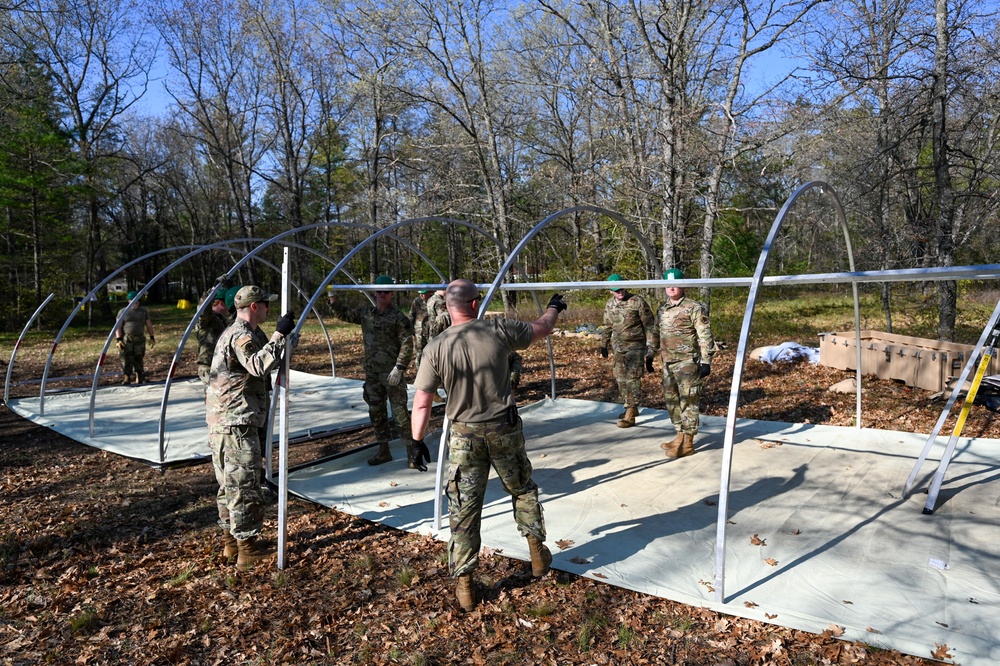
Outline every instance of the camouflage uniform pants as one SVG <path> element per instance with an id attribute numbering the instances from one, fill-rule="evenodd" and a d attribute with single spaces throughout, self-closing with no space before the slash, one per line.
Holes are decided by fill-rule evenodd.
<path id="1" fill-rule="evenodd" d="M 119 355 L 122 365 L 123 371 L 126 376 L 131 376 L 137 374 L 141 376 L 145 375 L 143 362 L 145 351 L 145 335 L 123 335 L 124 347 L 119 351 Z"/>
<path id="2" fill-rule="evenodd" d="M 447 486 L 451 535 L 449 543 L 449 566 L 452 577 L 470 573 L 478 566 L 481 537 L 480 533 L 483 504 L 491 465 L 496 471 L 506 491 L 511 495 L 515 521 L 522 536 L 532 535 L 544 541 L 546 535 L 541 506 L 538 500 L 538 486 L 532 481 L 532 467 L 526 453 L 522 424 L 519 417 L 515 426 L 504 421 L 483 423 L 452 423 L 449 443 L 450 474 Z"/>
<path id="3" fill-rule="evenodd" d="M 614 376 L 618 383 L 621 400 L 625 408 L 632 407 L 638 408 L 641 398 L 641 390 L 644 365 L 644 356 L 645 348 L 628 350 L 614 353 Z"/>
<path id="4" fill-rule="evenodd" d="M 699 364 L 691 360 L 664 363 L 663 368 L 662 383 L 665 402 L 672 421 L 678 431 L 693 435 L 697 433 L 699 425 L 699 406 L 703 383 L 703 379 L 699 378 Z"/>
<path id="5" fill-rule="evenodd" d="M 366 377 L 363 387 L 363 397 L 369 408 L 369 414 L 377 442 L 388 442 L 391 438 L 391 434 L 388 411 L 386 405 L 387 399 L 391 406 L 393 419 L 399 429 L 401 438 L 409 440 L 411 431 L 409 413 L 407 409 L 407 390 L 405 381 L 401 381 L 397 386 L 393 387 L 382 381 Z"/>
<path id="6" fill-rule="evenodd" d="M 422 355 L 422 351 L 427 342 L 425 327 L 419 323 L 415 326 L 413 339 L 414 341 L 414 366 L 418 371 Z"/>
<path id="7" fill-rule="evenodd" d="M 209 436 L 214 470 L 219 487 L 217 502 L 220 526 L 231 532 L 235 538 L 242 540 L 260 534 L 263 525 L 264 501 L 260 486 L 261 459 L 260 428 L 248 425 L 219 428 L 225 432 L 211 432 Z"/>

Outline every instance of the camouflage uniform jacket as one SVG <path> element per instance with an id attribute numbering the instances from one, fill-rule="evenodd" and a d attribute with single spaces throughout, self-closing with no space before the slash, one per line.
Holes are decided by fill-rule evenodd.
<path id="1" fill-rule="evenodd" d="M 657 349 L 661 351 L 661 357 L 664 362 L 686 361 L 709 364 L 715 352 L 714 338 L 710 327 L 708 315 L 702 304 L 683 296 L 679 302 L 672 303 L 668 300 L 661 305 L 657 312 L 658 338 Z"/>
<path id="2" fill-rule="evenodd" d="M 413 328 L 408 317 L 395 306 L 390 306 L 384 313 L 379 313 L 375 306 L 368 304 L 358 307 L 345 306 L 338 302 L 333 302 L 332 307 L 338 318 L 361 325 L 365 353 L 364 368 L 366 376 L 384 380 L 394 366 L 408 367 L 413 355 L 414 343 Z"/>
<path id="3" fill-rule="evenodd" d="M 447 310 L 444 296 L 439 295 L 435 292 L 427 302 L 428 317 L 425 326 L 425 336 L 428 342 L 449 327 L 451 323 Z"/>
<path id="4" fill-rule="evenodd" d="M 269 341 L 260 327 L 252 328 L 244 319 L 238 319 L 225 329 L 218 340 L 212 363 L 209 385 L 206 392 L 207 422 L 211 433 L 223 432 L 225 427 L 253 425 L 263 427 L 270 406 L 267 397 L 267 383 L 273 370 L 277 369 L 286 345 L 285 337 L 275 333 Z"/>
<path id="5" fill-rule="evenodd" d="M 148 310 L 143 306 L 139 306 L 135 308 L 124 308 L 119 311 L 117 317 L 121 317 L 124 312 L 124 317 L 121 322 L 121 328 L 124 335 L 138 337 L 144 337 L 145 323 L 150 317 Z"/>
<path id="6" fill-rule="evenodd" d="M 225 318 L 209 308 L 199 318 L 194 330 L 198 343 L 198 350 L 197 365 L 211 365 L 218 339 L 227 327 L 228 323 Z"/>
<path id="7" fill-rule="evenodd" d="M 634 294 L 630 294 L 620 301 L 614 296 L 610 297 L 605 305 L 604 324 L 601 335 L 601 347 L 611 348 L 616 354 L 631 350 L 639 350 L 650 351 L 656 349 L 657 341 L 656 327 L 652 310 L 643 297 Z"/>

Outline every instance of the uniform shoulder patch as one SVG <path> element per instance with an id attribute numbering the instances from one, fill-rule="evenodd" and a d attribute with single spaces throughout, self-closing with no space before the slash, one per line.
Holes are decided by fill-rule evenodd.
<path id="1" fill-rule="evenodd" d="M 234 339 L 233 344 L 237 347 L 244 349 L 250 346 L 253 346 L 255 341 L 252 335 L 242 335 Z"/>

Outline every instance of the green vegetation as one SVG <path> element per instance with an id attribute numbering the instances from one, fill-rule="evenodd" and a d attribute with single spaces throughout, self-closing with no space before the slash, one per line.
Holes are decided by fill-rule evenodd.
<path id="1" fill-rule="evenodd" d="M 99 619 L 96 613 L 91 609 L 85 609 L 70 619 L 70 627 L 74 635 L 85 633 L 93 629 L 98 623 Z"/>
<path id="2" fill-rule="evenodd" d="M 173 587 L 182 585 L 190 579 L 196 568 L 194 564 L 188 564 L 182 571 L 167 582 L 167 585 Z"/>

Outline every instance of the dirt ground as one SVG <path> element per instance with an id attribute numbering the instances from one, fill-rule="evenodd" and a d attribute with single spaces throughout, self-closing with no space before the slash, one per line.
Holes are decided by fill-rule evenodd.
<path id="1" fill-rule="evenodd" d="M 816 635 L 725 615 L 613 587 L 554 570 L 540 581 L 532 579 L 523 562 L 488 553 L 478 573 L 485 600 L 473 613 L 463 614 L 455 603 L 444 544 L 293 499 L 290 503 L 290 565 L 279 573 L 272 562 L 242 574 L 224 560 L 214 503 L 217 486 L 208 464 L 163 471 L 87 447 L 24 420 L 3 406 L 0 410 L 0 664 L 721 664 L 923 664 L 923 660 L 873 646 L 837 640 L 835 629 Z M 826 389 L 849 374 L 806 364 L 768 366 L 750 360 L 746 368 L 740 417 L 849 426 L 854 418 L 854 395 L 831 394 Z M 595 338 L 555 337 L 558 396 L 613 401 L 617 398 L 609 362 L 599 357 Z M 865 426 L 929 433 L 943 406 L 926 393 L 891 382 L 866 381 Z M 702 405 L 706 414 L 725 415 L 734 354 L 724 349 L 716 359 Z M 368 428 L 357 432 L 291 447 L 292 465 L 371 442 Z M 543 398 L 549 391 L 548 361 L 542 344 L 526 353 L 520 402 Z M 990 412 L 976 407 L 965 429 L 967 435 L 1000 437 L 1000 428 Z M 322 370 L 325 346 L 302 344 L 295 365 L 298 370 Z M 646 375 L 645 393 L 649 407 L 663 407 L 657 375 Z M 338 347 L 338 359 L 360 359 L 359 341 Z M 357 360 L 338 364 L 339 375 L 360 376 Z M 18 360 L 18 375 L 30 375 L 37 360 Z M 274 535 L 277 507 L 271 506 L 265 530 Z"/>

